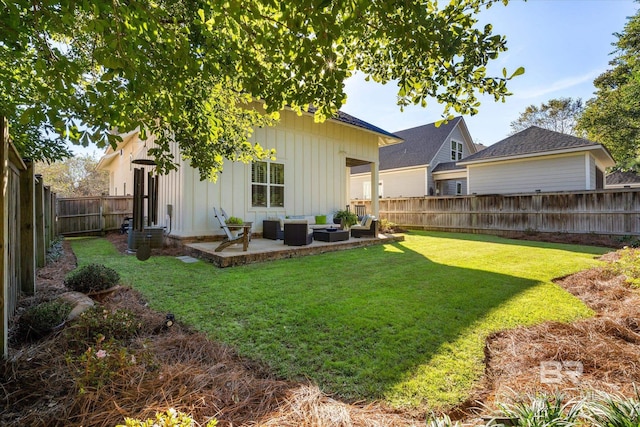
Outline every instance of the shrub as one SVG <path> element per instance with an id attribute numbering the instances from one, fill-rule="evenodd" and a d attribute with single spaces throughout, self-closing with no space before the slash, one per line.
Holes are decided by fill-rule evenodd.
<path id="1" fill-rule="evenodd" d="M 587 404 L 587 410 L 588 414 L 586 417 L 589 425 L 595 427 L 635 427 L 640 425 L 640 395 L 636 389 L 636 398 L 627 398 L 620 396 L 600 393 L 594 401 Z"/>
<path id="2" fill-rule="evenodd" d="M 193 419 L 187 414 L 175 410 L 172 408 L 162 413 L 156 413 L 155 419 L 148 419 L 145 421 L 128 418 L 125 419 L 125 425 L 119 425 L 116 427 L 191 427 L 196 424 Z M 215 427 L 217 424 L 217 420 L 213 419 L 208 422 L 204 427 Z"/>
<path id="3" fill-rule="evenodd" d="M 66 330 L 67 341 L 72 347 L 75 342 L 82 348 L 85 348 L 86 343 L 96 340 L 99 336 L 103 336 L 109 339 L 122 340 L 126 340 L 135 336 L 142 326 L 141 322 L 130 310 L 118 309 L 111 311 L 98 306 L 95 306 L 81 314 L 76 320 L 71 327 Z"/>
<path id="4" fill-rule="evenodd" d="M 117 285 L 120 279 L 119 274 L 113 269 L 100 264 L 89 264 L 79 269 L 75 270 L 68 275 L 64 282 L 67 287 L 75 291 L 87 293 L 105 290 Z"/>
<path id="5" fill-rule="evenodd" d="M 451 420 L 449 416 L 445 415 L 439 416 L 435 416 L 433 413 L 427 420 L 426 427 L 459 427 L 461 423 L 455 422 L 455 423 Z"/>
<path id="6" fill-rule="evenodd" d="M 640 287 L 640 249 L 635 249 L 627 247 L 620 251 L 620 258 L 616 261 L 610 264 L 607 268 L 614 273 L 624 275 L 626 278 L 626 283 L 634 287 Z"/>
<path id="7" fill-rule="evenodd" d="M 63 323 L 73 308 L 70 304 L 61 300 L 53 300 L 28 308 L 21 316 L 19 322 L 21 333 L 25 338 L 34 337 L 36 338 L 44 335 L 57 326 Z"/>
<path id="8" fill-rule="evenodd" d="M 384 233 L 393 233 L 396 226 L 396 224 L 392 222 L 385 218 L 384 218 L 379 221 L 379 232 Z"/>
<path id="9" fill-rule="evenodd" d="M 134 363 L 135 358 L 130 358 L 126 348 L 118 346 L 114 341 L 110 341 L 104 342 L 104 336 L 99 336 L 94 345 L 87 348 L 79 357 L 68 353 L 67 362 L 74 373 L 75 381 L 80 394 L 85 394 L 88 388 L 93 388 L 98 389 L 104 386 L 118 372 L 122 369 Z"/>
<path id="10" fill-rule="evenodd" d="M 564 427 L 577 426 L 582 406 L 581 402 L 576 403 L 574 402 L 563 403 L 564 397 L 557 393 L 550 396 L 546 395 L 536 395 L 528 396 L 527 401 L 522 401 L 511 404 L 505 404 L 499 405 L 503 414 L 507 417 L 515 421 L 515 426 L 528 427 Z"/>

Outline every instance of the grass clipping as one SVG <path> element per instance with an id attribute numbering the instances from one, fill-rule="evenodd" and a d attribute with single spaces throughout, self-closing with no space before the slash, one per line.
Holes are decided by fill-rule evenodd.
<path id="1" fill-rule="evenodd" d="M 596 390 L 630 396 L 634 396 L 634 386 L 640 384 L 640 365 L 637 358 L 640 353 L 640 292 L 627 284 L 627 278 L 610 267 L 618 261 L 619 252 L 606 255 L 603 259 L 609 264 L 605 267 L 588 270 L 557 280 L 558 284 L 584 301 L 597 314 L 592 318 L 568 324 L 553 322 L 547 322 L 536 326 L 505 331 L 494 334 L 487 339 L 485 351 L 486 373 L 482 389 L 478 391 L 478 399 L 489 403 L 495 401 L 506 401 L 522 395 L 561 390 L 567 398 L 577 397 L 592 390 Z M 545 362 L 560 362 L 562 369 L 551 377 L 552 381 L 542 381 L 541 366 Z M 575 376 L 570 374 L 574 361 L 582 365 L 582 374 Z M 640 252 L 636 252 L 636 264 L 640 256 Z"/>

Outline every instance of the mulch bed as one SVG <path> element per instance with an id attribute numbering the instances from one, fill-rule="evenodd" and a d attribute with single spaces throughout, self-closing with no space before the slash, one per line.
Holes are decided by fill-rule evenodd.
<path id="1" fill-rule="evenodd" d="M 640 292 L 626 284 L 624 277 L 613 273 L 608 268 L 594 268 L 557 280 L 559 285 L 582 300 L 596 313 L 595 317 L 571 323 L 546 322 L 535 326 L 499 332 L 488 338 L 485 349 L 486 374 L 481 387 L 475 397 L 486 405 L 497 400 L 504 402 L 540 392 L 553 392 L 560 391 L 569 399 L 595 390 L 635 397 L 635 388 L 640 382 L 640 367 L 638 356 L 640 352 Z M 559 362 L 564 364 L 560 372 L 541 371 L 541 362 Z M 603 256 L 604 261 L 614 262 L 617 257 L 617 251 Z M 576 377 L 570 373 L 579 369 L 573 362 L 582 364 L 582 373 Z"/>

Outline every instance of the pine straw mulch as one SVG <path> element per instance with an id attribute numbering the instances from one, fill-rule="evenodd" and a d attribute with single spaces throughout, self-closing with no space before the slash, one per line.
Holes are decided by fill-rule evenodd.
<path id="1" fill-rule="evenodd" d="M 423 424 L 408 416 L 392 411 L 379 404 L 348 404 L 329 397 L 312 384 L 290 382 L 277 379 L 261 364 L 239 357 L 230 347 L 208 340 L 204 335 L 177 324 L 168 329 L 161 327 L 166 315 L 150 310 L 138 292 L 123 287 L 102 304 L 106 310 L 125 309 L 132 311 L 142 326 L 136 338 L 130 341 L 127 348 L 128 354 L 135 354 L 137 362 L 115 373 L 107 384 L 100 388 L 88 387 L 83 394 L 73 376 L 75 365 L 67 360 L 68 343 L 63 340 L 64 331 L 59 331 L 38 342 L 20 342 L 13 337 L 8 360 L 0 365 L 0 426 L 113 426 L 124 423 L 125 417 L 145 419 L 169 408 L 191 414 L 196 421 L 203 424 L 212 417 L 217 417 L 220 426 L 411 426 Z M 50 299 L 68 290 L 63 285 L 63 277 L 77 265 L 69 243 L 64 241 L 62 257 L 37 272 L 38 295 L 21 299 L 18 315 L 28 306 Z M 123 236 L 108 235 L 121 252 L 127 249 Z M 179 255 L 179 249 L 152 250 L 153 255 Z"/>
<path id="2" fill-rule="evenodd" d="M 614 273 L 605 266 L 588 270 L 557 280 L 558 284 L 585 302 L 597 314 L 591 318 L 570 323 L 548 322 L 534 326 L 495 333 L 487 339 L 485 350 L 486 374 L 481 388 L 476 392 L 476 398 L 488 405 L 496 401 L 508 401 L 521 396 L 544 392 L 561 391 L 568 399 L 595 390 L 634 396 L 634 387 L 640 384 L 640 291 L 625 284 L 625 277 Z M 574 382 L 566 372 L 576 369 L 567 364 L 562 372 L 561 383 L 541 383 L 541 362 L 562 362 L 580 362 L 583 366 L 583 373 Z M 615 262 L 620 252 L 611 252 L 601 258 L 608 262 Z"/>

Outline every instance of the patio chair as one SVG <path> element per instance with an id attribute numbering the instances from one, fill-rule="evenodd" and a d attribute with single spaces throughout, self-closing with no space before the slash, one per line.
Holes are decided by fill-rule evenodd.
<path id="1" fill-rule="evenodd" d="M 229 220 L 229 216 L 228 215 L 222 207 L 220 207 L 220 212 L 226 223 L 227 221 L 227 224 Z M 237 232 L 238 237 L 239 236 L 242 236 L 244 233 L 244 231 L 239 231 L 241 232 Z M 251 240 L 251 233 L 249 232 L 248 238 L 250 242 Z M 214 207 L 214 211 L 215 213 L 215 209 Z"/>
<path id="2" fill-rule="evenodd" d="M 364 236 L 368 236 L 377 237 L 378 233 L 378 221 L 373 217 L 369 215 L 365 215 L 363 219 L 361 224 L 357 225 L 351 226 L 351 236 L 355 238 L 359 238 Z"/>
<path id="3" fill-rule="evenodd" d="M 284 227 L 284 244 L 291 246 L 302 246 L 311 244 L 313 240 L 313 232 L 309 233 L 308 220 L 303 220 L 292 219 L 290 220 L 285 220 Z"/>
<path id="4" fill-rule="evenodd" d="M 214 215 L 218 220 L 226 236 L 218 247 L 216 247 L 215 252 L 219 252 L 223 250 L 227 247 L 237 243 L 244 243 L 244 237 L 243 233 L 238 233 L 234 234 L 229 228 L 226 222 L 225 218 L 221 213 L 219 214 L 215 207 L 213 207 Z"/>

